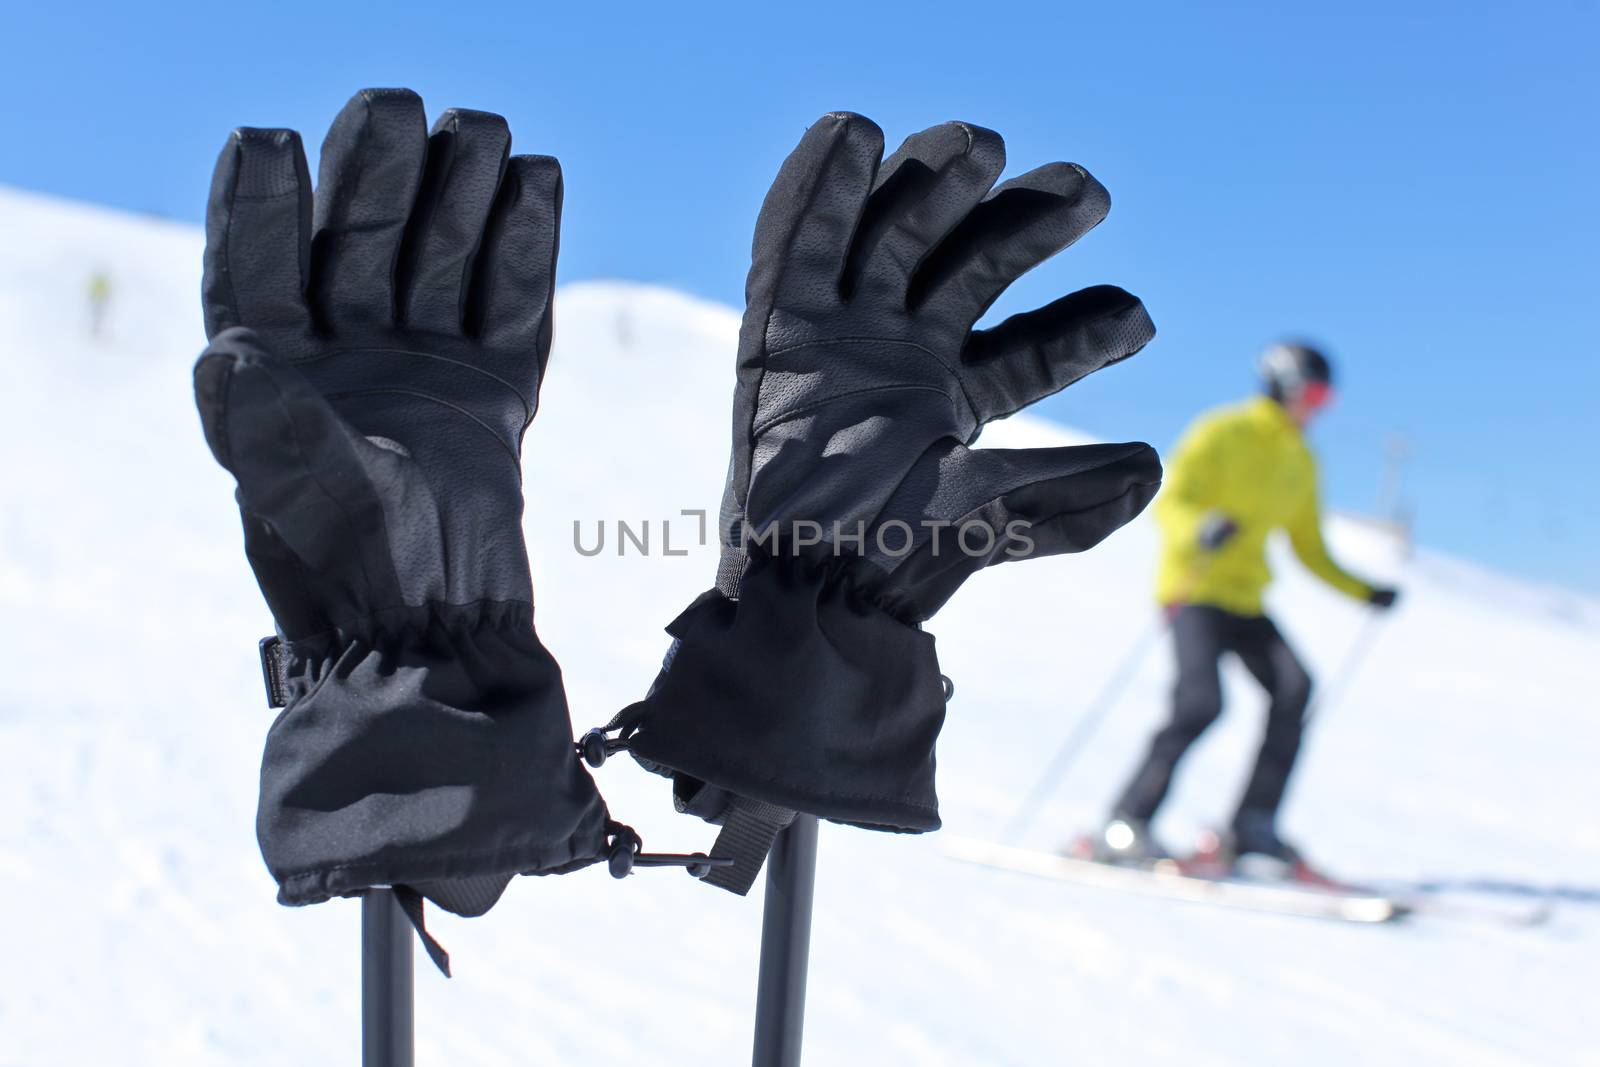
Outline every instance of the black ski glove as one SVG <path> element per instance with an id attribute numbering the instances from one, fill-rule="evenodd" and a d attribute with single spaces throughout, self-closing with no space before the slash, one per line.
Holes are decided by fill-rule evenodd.
<path id="1" fill-rule="evenodd" d="M 1196 535 L 1196 543 L 1205 552 L 1215 552 L 1231 541 L 1238 531 L 1238 527 L 1234 520 L 1221 512 L 1213 512 L 1204 517 Z"/>
<path id="2" fill-rule="evenodd" d="M 1373 587 L 1368 596 L 1368 601 L 1371 605 L 1380 610 L 1388 610 L 1393 608 L 1399 599 L 1399 592 L 1396 588 L 1384 587 Z"/>
<path id="3" fill-rule="evenodd" d="M 368 90 L 351 99 L 327 135 L 314 199 L 299 136 L 291 130 L 237 130 L 218 159 L 208 211 L 203 296 L 209 346 L 194 369 L 196 397 L 210 450 L 237 480 L 246 551 L 282 636 L 274 657 L 287 706 L 268 733 L 260 785 L 258 840 L 285 904 L 309 904 L 379 885 L 407 886 L 459 915 L 486 912 L 514 875 L 567 871 L 603 858 L 612 828 L 592 781 L 575 760 L 560 670 L 534 632 L 531 581 L 523 539 L 519 452 L 548 354 L 561 191 L 560 167 L 551 157 L 509 156 L 504 119 L 483 112 L 447 110 L 428 135 L 421 99 L 407 90 Z"/>
<path id="4" fill-rule="evenodd" d="M 1160 462 L 1143 443 L 1021 450 L 969 450 L 982 427 L 1139 350 L 1154 334 L 1140 301 L 1116 287 L 1093 287 L 981 331 L 972 326 L 1010 282 L 1091 230 L 1109 210 L 1105 189 L 1075 164 L 1050 164 L 989 190 L 1004 166 L 1004 142 L 993 132 L 958 122 L 916 133 L 886 161 L 880 128 L 859 115 L 830 113 L 812 126 L 778 174 L 757 223 L 739 351 L 730 474 L 721 514 L 723 550 L 717 583 L 668 627 L 676 642 L 652 691 L 611 723 L 640 762 L 673 775 L 679 808 L 725 824 L 713 855 L 736 859 L 706 880 L 739 893 L 748 889 L 773 835 L 798 811 L 872 828 L 919 832 L 938 828 L 933 755 L 947 700 L 931 636 L 920 629 L 970 575 L 993 563 L 1089 548 L 1137 514 L 1159 487 Z"/>

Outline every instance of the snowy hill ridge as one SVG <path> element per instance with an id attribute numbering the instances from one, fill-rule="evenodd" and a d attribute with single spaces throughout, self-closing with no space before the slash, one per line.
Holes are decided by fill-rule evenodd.
<path id="1" fill-rule="evenodd" d="M 0 521 L 0 755 L 0 863 L 12 961 L 0 983 L 0 1063 L 335 1063 L 356 1057 L 356 905 L 281 909 L 254 847 L 252 820 L 264 709 L 253 643 L 272 625 L 242 556 L 230 480 L 206 454 L 190 398 L 188 371 L 203 343 L 198 304 L 201 234 L 194 228 L 0 188 L 0 370 L 7 398 Z M 1440 924 L 1366 931 L 1207 910 L 1001 875 L 950 863 L 932 837 L 878 835 L 828 826 L 823 831 L 807 1041 L 808 1061 L 819 1064 L 1142 1063 L 1595 1063 L 1584 1012 L 1597 979 L 1595 909 L 1565 907 L 1550 928 L 1516 934 Z M 1408 560 L 1368 524 L 1332 519 L 1329 536 L 1351 568 L 1406 587 L 1372 654 L 1316 725 L 1285 821 L 1329 865 L 1356 878 L 1491 878 L 1535 889 L 1600 886 L 1600 837 L 1590 784 L 1600 751 L 1592 675 L 1600 640 L 1600 602 L 1423 550 Z M 660 628 L 712 580 L 715 554 L 683 511 L 715 511 L 724 475 L 738 312 L 661 287 L 591 281 L 559 290 L 556 349 L 524 458 L 540 631 L 563 664 L 577 730 L 603 721 L 646 688 L 666 643 Z M 761 907 L 659 871 L 617 882 L 592 871 L 518 883 L 487 919 L 436 921 L 459 972 L 450 983 L 419 970 L 419 1061 L 453 1063 L 745 1063 Z M 949 829 L 992 837 L 1126 651 L 1153 624 L 1148 591 L 1154 533 L 1142 519 L 1090 554 L 998 568 L 974 580 L 930 625 L 958 691 L 940 747 L 940 794 Z M 1157 654 L 1040 816 L 1032 843 L 1047 848 L 1094 820 L 1162 713 L 1168 665 Z M 1230 671 L 1230 711 L 1187 764 L 1162 830 L 1178 841 L 1226 813 L 1258 731 L 1260 698 Z M 1272 602 L 1318 676 L 1329 679 L 1368 617 L 1283 559 Z M 664 783 L 618 760 L 598 775 L 613 811 L 661 849 L 705 847 L 711 829 L 672 813 Z M 577 553 L 573 529 L 670 523 L 682 557 Z M 1062 426 L 1020 416 L 989 428 L 983 445 L 1014 447 L 1085 440 Z M 108 311 L 99 336 L 90 335 L 90 278 L 108 279 Z"/>

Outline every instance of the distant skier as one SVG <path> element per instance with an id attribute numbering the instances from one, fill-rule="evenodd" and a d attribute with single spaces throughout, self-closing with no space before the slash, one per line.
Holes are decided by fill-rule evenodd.
<path id="1" fill-rule="evenodd" d="M 103 334 L 111 297 L 111 279 L 107 272 L 101 270 L 93 273 L 89 279 L 87 289 L 89 331 L 91 336 L 98 338 Z"/>
<path id="2" fill-rule="evenodd" d="M 1157 734 L 1093 846 L 1097 859 L 1143 864 L 1167 855 L 1151 835 L 1150 823 L 1167 793 L 1177 763 L 1223 708 L 1218 663 L 1226 652 L 1236 655 L 1270 696 L 1265 733 L 1253 771 L 1220 849 L 1227 861 L 1252 852 L 1298 866 L 1299 854 L 1276 833 L 1276 817 L 1299 747 L 1312 679 L 1262 607 L 1262 594 L 1271 577 L 1265 554 L 1266 537 L 1276 528 L 1286 529 L 1298 558 L 1314 573 L 1337 590 L 1385 610 L 1395 604 L 1397 590 L 1368 584 L 1344 571 L 1330 558 L 1321 533 L 1315 461 L 1302 431 L 1332 397 L 1332 371 L 1326 356 L 1305 344 L 1281 343 L 1268 347 L 1258 363 L 1266 395 L 1200 416 L 1168 458 L 1165 488 L 1153 506 L 1163 540 L 1156 591 L 1170 619 L 1178 669 L 1170 720 Z"/>

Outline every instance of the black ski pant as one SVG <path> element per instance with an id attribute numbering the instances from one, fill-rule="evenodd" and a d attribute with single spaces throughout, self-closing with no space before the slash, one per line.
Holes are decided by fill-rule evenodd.
<path id="1" fill-rule="evenodd" d="M 1207 605 L 1185 605 L 1174 616 L 1171 626 L 1177 666 L 1170 721 L 1154 736 L 1145 757 L 1117 803 L 1116 813 L 1146 820 L 1152 818 L 1167 794 L 1175 768 L 1191 745 L 1219 715 L 1223 706 L 1219 667 L 1223 654 L 1234 653 L 1271 698 L 1264 734 L 1254 767 L 1234 820 L 1245 814 L 1274 817 L 1282 799 L 1300 747 L 1304 715 L 1311 692 L 1311 678 L 1272 621 L 1264 616 L 1241 616 Z"/>

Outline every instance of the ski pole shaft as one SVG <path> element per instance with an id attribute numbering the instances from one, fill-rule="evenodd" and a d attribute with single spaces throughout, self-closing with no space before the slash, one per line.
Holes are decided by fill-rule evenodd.
<path id="1" fill-rule="evenodd" d="M 1143 632 L 1084 713 L 1079 718 L 1009 822 L 1005 834 L 1005 840 L 1017 841 L 1027 832 L 1043 803 L 1058 785 L 1061 778 L 1071 767 L 1134 678 L 1150 650 L 1166 629 L 1165 620 L 1159 620 Z"/>
<path id="2" fill-rule="evenodd" d="M 362 898 L 362 1067 L 414 1067 L 413 988 L 413 930 L 391 889 L 368 889 Z"/>
<path id="3" fill-rule="evenodd" d="M 752 1062 L 753 1067 L 796 1067 L 800 1064 L 815 875 L 818 828 L 817 817 L 801 813 L 776 837 L 767 860 L 767 875 Z"/>
<path id="4" fill-rule="evenodd" d="M 1326 686 L 1318 690 L 1302 717 L 1302 726 L 1309 725 L 1314 717 L 1325 718 L 1329 708 L 1333 707 L 1343 694 L 1373 648 L 1384 621 L 1385 613 L 1374 609 L 1363 622 L 1348 651 Z"/>
<path id="5" fill-rule="evenodd" d="M 1208 553 L 1190 567 L 1161 616 L 1142 633 L 1084 713 L 1080 717 L 1008 824 L 1003 839 L 1017 842 L 1030 828 L 1041 806 L 1090 741 L 1103 721 L 1130 685 L 1151 649 L 1170 626 L 1173 615 L 1197 588 L 1212 566 L 1213 556 Z"/>

